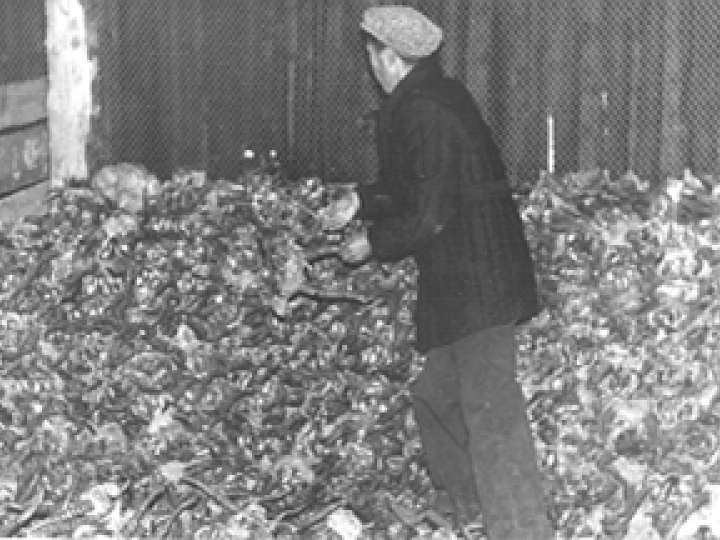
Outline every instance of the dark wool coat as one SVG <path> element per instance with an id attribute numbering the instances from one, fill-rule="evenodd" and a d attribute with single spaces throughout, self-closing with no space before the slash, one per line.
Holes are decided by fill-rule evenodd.
<path id="1" fill-rule="evenodd" d="M 540 311 L 533 266 L 519 213 L 508 183 L 500 152 L 472 97 L 462 84 L 444 76 L 438 62 L 426 60 L 420 63 L 402 80 L 383 104 L 377 115 L 377 146 L 379 161 L 379 180 L 358 190 L 362 203 L 359 217 L 370 220 L 369 238 L 374 258 L 387 263 L 413 255 L 418 267 L 418 296 L 415 316 L 418 351 L 425 352 L 491 326 L 525 321 Z"/>

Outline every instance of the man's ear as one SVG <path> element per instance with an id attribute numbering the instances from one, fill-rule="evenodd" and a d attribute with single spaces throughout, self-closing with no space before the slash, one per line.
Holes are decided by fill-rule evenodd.
<path id="1" fill-rule="evenodd" d="M 395 67 L 397 63 L 401 60 L 399 56 L 393 49 L 389 47 L 385 47 L 382 51 L 383 59 L 388 66 Z"/>

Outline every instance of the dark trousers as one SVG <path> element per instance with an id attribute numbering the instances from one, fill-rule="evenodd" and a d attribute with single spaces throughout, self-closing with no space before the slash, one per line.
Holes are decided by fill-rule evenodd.
<path id="1" fill-rule="evenodd" d="M 480 507 L 489 540 L 547 540 L 554 537 L 546 512 L 545 500 L 536 454 L 527 416 L 526 403 L 516 376 L 517 362 L 515 330 L 513 325 L 489 328 L 450 345 L 428 352 L 425 367 L 415 382 L 413 389 L 414 409 L 432 480 L 438 489 L 445 490 L 456 503 L 467 508 Z"/>

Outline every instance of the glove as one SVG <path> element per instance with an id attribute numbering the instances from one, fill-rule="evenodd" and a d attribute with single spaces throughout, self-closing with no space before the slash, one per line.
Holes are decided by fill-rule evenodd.
<path id="1" fill-rule="evenodd" d="M 349 236 L 339 251 L 339 256 L 345 263 L 354 264 L 363 262 L 370 257 L 372 249 L 368 238 L 366 232 L 357 232 Z"/>
<path id="2" fill-rule="evenodd" d="M 360 207 L 360 200 L 359 196 L 354 189 L 349 189 L 333 201 L 319 212 L 319 218 L 321 222 L 323 230 L 335 231 L 344 228 L 354 217 L 357 213 Z"/>

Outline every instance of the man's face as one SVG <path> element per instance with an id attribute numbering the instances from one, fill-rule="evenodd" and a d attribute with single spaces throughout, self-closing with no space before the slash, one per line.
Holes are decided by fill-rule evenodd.
<path id="1" fill-rule="evenodd" d="M 368 53 L 370 65 L 374 76 L 381 87 L 386 93 L 390 93 L 394 87 L 392 72 L 390 64 L 390 60 L 387 53 L 390 49 L 384 49 L 380 50 L 375 44 L 369 42 L 365 45 Z"/>

